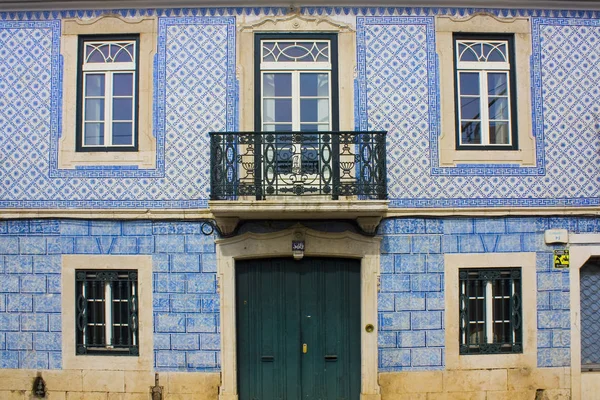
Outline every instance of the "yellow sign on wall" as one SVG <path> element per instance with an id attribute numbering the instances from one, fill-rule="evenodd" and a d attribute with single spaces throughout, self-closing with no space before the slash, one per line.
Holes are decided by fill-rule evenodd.
<path id="1" fill-rule="evenodd" d="M 554 268 L 569 268 L 569 251 L 568 249 L 565 249 L 561 250 L 554 250 Z"/>

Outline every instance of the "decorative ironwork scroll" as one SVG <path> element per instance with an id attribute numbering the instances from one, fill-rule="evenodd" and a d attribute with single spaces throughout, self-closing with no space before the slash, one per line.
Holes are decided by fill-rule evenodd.
<path id="1" fill-rule="evenodd" d="M 232 200 L 242 196 L 253 196 L 260 200 L 272 196 L 294 196 L 327 195 L 336 200 L 341 196 L 357 196 L 362 199 L 386 199 L 386 159 L 385 132 L 229 132 L 225 133 L 211 133 L 211 199 L 220 200 Z"/>

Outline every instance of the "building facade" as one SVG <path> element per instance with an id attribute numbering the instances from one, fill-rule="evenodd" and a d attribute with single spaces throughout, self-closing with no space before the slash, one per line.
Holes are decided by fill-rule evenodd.
<path id="1" fill-rule="evenodd" d="M 411 399 L 600 399 L 600 153 L 599 123 L 600 103 L 600 8 L 592 2 L 530 2 L 524 7 L 471 8 L 458 2 L 449 6 L 310 5 L 208 6 L 202 4 L 105 4 L 81 1 L 78 8 L 55 1 L 0 4 L 0 398 L 103 399 Z"/>

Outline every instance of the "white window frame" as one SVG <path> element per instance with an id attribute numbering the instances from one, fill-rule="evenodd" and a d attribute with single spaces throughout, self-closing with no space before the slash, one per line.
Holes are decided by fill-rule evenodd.
<path id="1" fill-rule="evenodd" d="M 513 132 L 512 123 L 512 112 L 511 108 L 513 103 L 512 98 L 511 84 L 510 43 L 508 40 L 455 39 L 454 43 L 456 51 L 456 79 L 457 101 L 456 107 L 458 111 L 458 140 L 460 146 L 504 146 L 511 147 L 513 141 L 512 136 Z M 508 143 L 490 143 L 490 122 L 492 122 L 489 112 L 490 95 L 488 89 L 488 75 L 491 73 L 497 73 L 502 72 L 506 75 L 507 91 L 507 95 L 501 97 L 506 97 L 508 101 L 508 120 L 494 120 L 508 123 Z M 462 122 L 467 120 L 462 118 L 461 111 L 462 113 L 461 100 L 464 97 L 478 98 L 480 101 L 479 105 L 481 130 L 481 143 L 462 143 Z M 485 44 L 492 45 L 495 50 L 504 45 L 504 52 L 498 50 L 505 58 L 505 62 L 482 60 L 478 62 L 470 61 L 461 61 L 461 57 L 464 52 L 460 52 L 460 44 L 464 45 L 468 43 L 478 46 L 482 46 Z M 461 94 L 461 73 L 476 73 L 479 77 L 479 96 Z"/>
<path id="2" fill-rule="evenodd" d="M 513 123 L 512 106 L 514 102 L 511 86 L 511 41 L 504 39 L 482 39 L 474 37 L 473 39 L 458 38 L 454 40 L 456 62 L 455 66 L 456 78 L 456 107 L 458 115 L 457 122 L 457 143 L 459 148 L 475 147 L 480 148 L 490 147 L 499 148 L 505 147 L 509 149 L 513 147 Z M 507 87 L 507 95 L 501 97 L 506 97 L 508 104 L 508 120 L 490 119 L 489 110 L 488 74 L 502 72 L 506 75 Z M 479 98 L 480 102 L 480 127 L 481 143 L 463 143 L 462 122 L 470 120 L 462 119 L 461 99 L 465 97 Z M 477 62 L 473 61 L 461 61 L 460 45 L 470 43 L 481 46 L 485 44 L 492 45 L 495 50 L 504 45 L 505 52 L 500 51 L 505 58 L 505 62 L 482 60 Z M 508 126 L 508 143 L 489 143 L 489 124 L 494 121 L 506 122 Z M 479 77 L 479 95 L 462 95 L 461 90 L 461 73 L 477 73 Z"/>
<path id="3" fill-rule="evenodd" d="M 327 74 L 328 78 L 328 114 L 329 118 L 327 130 L 331 131 L 333 118 L 332 111 L 332 78 L 331 74 L 332 70 L 331 59 L 331 41 L 326 39 L 308 39 L 261 39 L 260 83 L 261 87 L 261 111 L 260 120 L 261 131 L 264 131 L 265 124 L 274 124 L 264 122 L 265 109 L 263 100 L 267 99 L 264 94 L 264 74 L 291 73 L 292 77 L 292 91 L 291 95 L 292 105 L 292 131 L 300 131 L 301 126 L 300 115 L 300 101 L 302 98 L 300 94 L 300 74 L 304 72 L 319 73 Z M 264 42 L 291 43 L 304 42 L 327 43 L 329 51 L 328 61 L 316 61 L 312 62 L 302 61 L 298 62 L 286 61 L 271 61 L 265 62 L 262 58 L 262 47 Z M 283 97 L 272 97 L 280 99 Z"/>
<path id="4" fill-rule="evenodd" d="M 121 40 L 117 39 L 96 40 L 91 39 L 82 39 L 82 43 L 81 84 L 79 89 L 81 93 L 81 100 L 80 104 L 81 110 L 81 120 L 79 130 L 81 149 L 88 150 L 110 148 L 135 148 L 137 143 L 137 126 L 136 115 L 138 91 L 137 79 L 138 79 L 137 65 L 138 61 L 138 39 L 125 38 Z M 85 135 L 86 115 L 86 99 L 93 98 L 93 96 L 86 96 L 85 92 L 87 76 L 92 74 L 97 75 L 104 74 L 104 120 L 92 121 L 104 124 L 103 138 L 104 145 L 85 145 Z M 130 98 L 132 99 L 132 119 L 128 121 L 123 120 L 118 120 L 118 122 L 130 122 L 132 126 L 131 144 L 113 144 L 113 121 L 113 100 L 117 98 Z M 129 62 L 118 62 L 107 60 L 105 63 L 87 62 L 86 55 L 87 46 L 117 45 L 118 44 L 132 44 L 133 48 L 132 55 L 133 61 Z M 113 95 L 114 83 L 114 75 L 121 73 L 132 73 L 132 96 L 115 96 Z"/>

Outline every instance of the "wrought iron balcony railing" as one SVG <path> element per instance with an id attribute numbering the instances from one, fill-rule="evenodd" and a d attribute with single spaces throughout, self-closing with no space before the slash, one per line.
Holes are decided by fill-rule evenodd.
<path id="1" fill-rule="evenodd" d="M 360 199 L 387 199 L 385 132 L 228 132 L 224 133 L 211 133 L 211 200 L 232 200 L 242 196 L 252 196 L 259 200 L 275 196 L 295 196 L 326 195 L 335 200 L 342 196 L 356 196 Z"/>

